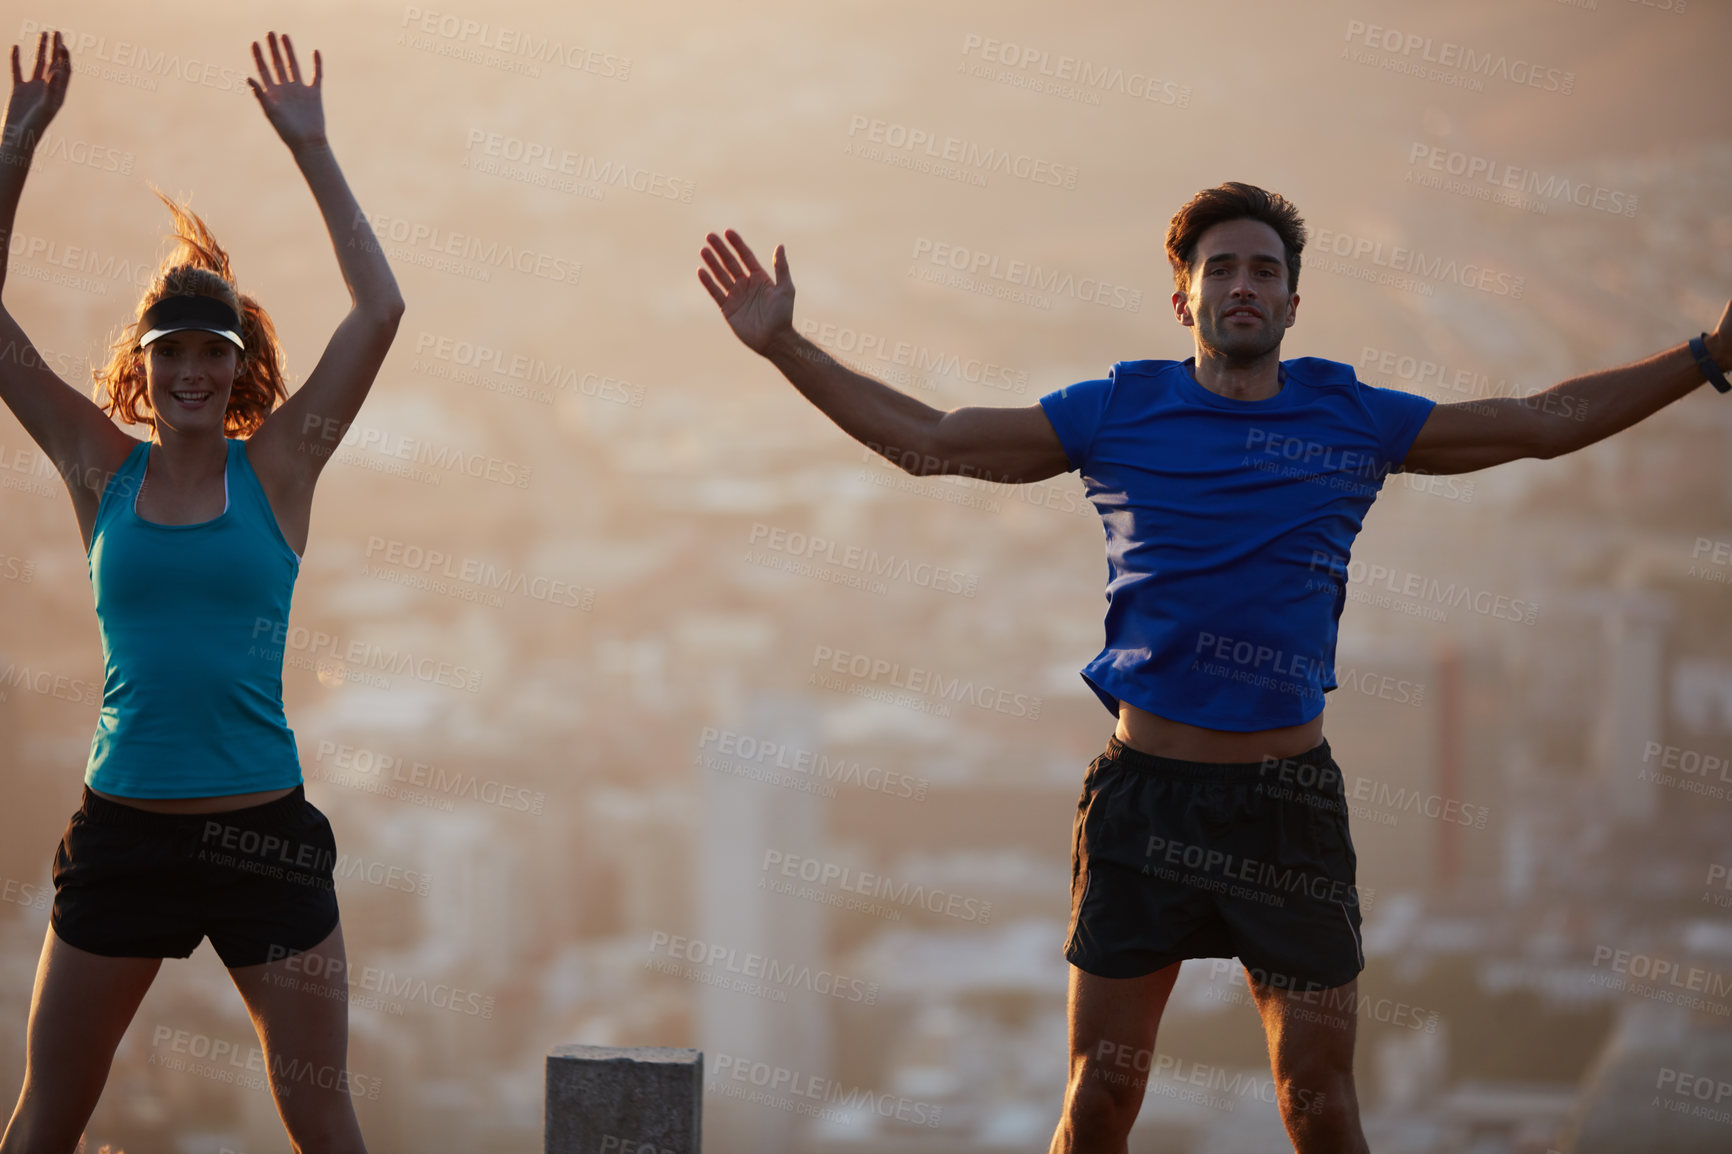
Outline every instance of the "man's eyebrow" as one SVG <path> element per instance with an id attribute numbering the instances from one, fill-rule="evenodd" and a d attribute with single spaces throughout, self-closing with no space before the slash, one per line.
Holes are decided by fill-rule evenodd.
<path id="1" fill-rule="evenodd" d="M 1283 259 L 1280 255 L 1265 253 L 1253 255 L 1250 259 L 1262 263 L 1281 263 Z M 1237 259 L 1238 253 L 1217 253 L 1207 258 L 1204 262 L 1205 266 L 1218 261 L 1231 260 Z"/>

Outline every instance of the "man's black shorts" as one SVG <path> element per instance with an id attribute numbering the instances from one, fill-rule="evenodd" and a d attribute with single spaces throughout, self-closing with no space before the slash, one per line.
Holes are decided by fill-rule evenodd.
<path id="1" fill-rule="evenodd" d="M 1114 737 L 1088 770 L 1074 823 L 1072 913 L 1065 957 L 1086 973 L 1112 978 L 1140 977 L 1188 957 L 1238 957 L 1258 982 L 1302 990 L 1335 988 L 1352 980 L 1364 968 L 1356 868 L 1341 777 L 1326 741 L 1296 757 L 1245 763 L 1200 763 L 1155 756 L 1126 747 Z"/>
<path id="2" fill-rule="evenodd" d="M 52 877 L 56 889 L 50 924 L 61 941 L 94 954 L 121 957 L 188 957 L 207 934 L 225 967 L 260 964 L 305 951 L 325 939 L 339 922 L 333 875 L 337 852 L 330 824 L 298 786 L 289 794 L 261 805 L 206 814 L 162 814 L 110 800 L 85 789 L 81 808 L 71 817 L 56 854 Z"/>

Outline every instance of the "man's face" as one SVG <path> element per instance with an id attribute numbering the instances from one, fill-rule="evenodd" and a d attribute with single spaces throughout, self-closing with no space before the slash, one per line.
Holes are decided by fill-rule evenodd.
<path id="1" fill-rule="evenodd" d="M 1298 294 L 1289 294 L 1284 247 L 1275 229 L 1259 220 L 1240 219 L 1213 226 L 1199 237 L 1191 269 L 1189 295 L 1175 292 L 1172 298 L 1176 316 L 1182 324 L 1195 328 L 1199 354 L 1206 352 L 1230 360 L 1251 360 L 1278 349 L 1286 329 L 1295 323 Z"/>

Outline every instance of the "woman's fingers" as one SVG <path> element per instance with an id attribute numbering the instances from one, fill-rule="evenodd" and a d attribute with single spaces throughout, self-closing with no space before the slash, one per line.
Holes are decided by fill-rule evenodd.
<path id="1" fill-rule="evenodd" d="M 289 75 L 284 63 L 278 37 L 274 31 L 268 34 L 272 61 L 276 70 L 276 80 L 278 84 L 286 84 Z"/>
<path id="2" fill-rule="evenodd" d="M 255 40 L 252 44 L 252 52 L 262 81 L 261 88 L 270 86 L 271 81 L 269 70 L 265 63 L 260 44 Z"/>
<path id="3" fill-rule="evenodd" d="M 288 59 L 289 75 L 296 83 L 302 83 L 302 77 L 289 35 L 285 32 L 282 37 L 282 43 Z"/>

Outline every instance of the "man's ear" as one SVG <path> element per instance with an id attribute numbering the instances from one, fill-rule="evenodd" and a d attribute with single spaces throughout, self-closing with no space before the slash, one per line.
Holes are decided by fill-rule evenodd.
<path id="1" fill-rule="evenodd" d="M 1175 291 L 1172 297 L 1172 303 L 1176 317 L 1181 324 L 1187 327 L 1194 327 L 1194 320 L 1189 307 L 1187 294 Z"/>

